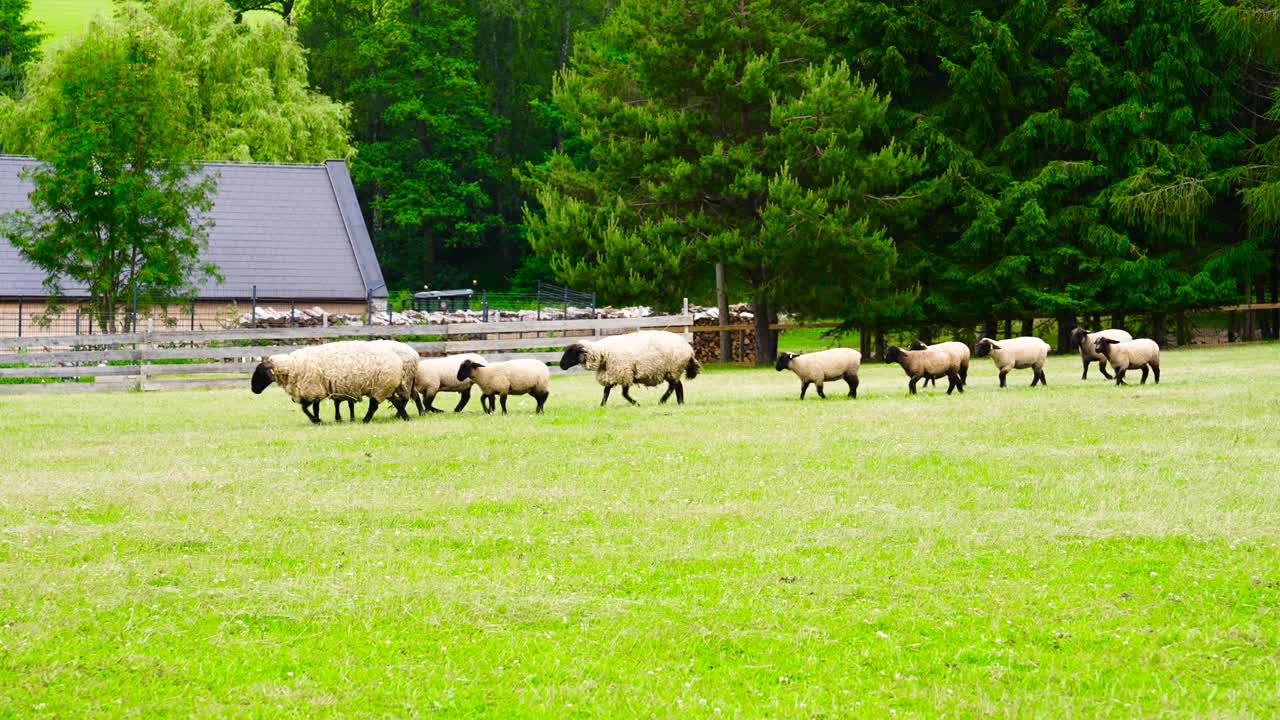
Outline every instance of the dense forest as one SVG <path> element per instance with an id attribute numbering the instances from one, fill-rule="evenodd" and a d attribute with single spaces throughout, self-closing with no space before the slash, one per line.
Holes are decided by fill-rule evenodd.
<path id="1" fill-rule="evenodd" d="M 748 0 L 257 0 L 149 0 L 146 10 L 177 39 L 179 63 L 198 86 L 191 104 L 201 159 L 312 161 L 336 154 L 348 156 L 387 279 L 396 290 L 480 282 L 493 288 L 555 278 L 613 301 L 671 306 L 681 297 L 711 299 L 717 263 L 724 268 L 731 297 L 755 302 L 759 323 L 784 312 L 836 318 L 866 329 L 912 329 L 927 337 L 955 325 L 1022 328 L 1034 318 L 1055 317 L 1065 333 L 1082 315 L 1106 316 L 1112 325 L 1141 314 L 1160 335 L 1190 309 L 1240 302 L 1280 301 L 1280 5 L 1273 0 L 924 0 L 897 3 Z M 33 107 L 51 73 L 17 1 L 0 13 L 0 86 L 5 152 L 36 152 L 41 131 Z M 1274 316 L 1263 331 L 1280 331 Z"/>

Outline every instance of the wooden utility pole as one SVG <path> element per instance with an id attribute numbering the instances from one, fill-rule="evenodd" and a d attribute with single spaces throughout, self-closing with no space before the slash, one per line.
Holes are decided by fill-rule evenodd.
<path id="1" fill-rule="evenodd" d="M 718 322 L 722 327 L 729 325 L 729 314 L 725 281 L 724 263 L 718 261 L 715 266 L 716 295 L 719 318 Z M 720 338 L 720 362 L 727 363 L 732 361 L 730 330 L 721 330 L 719 334 Z"/>

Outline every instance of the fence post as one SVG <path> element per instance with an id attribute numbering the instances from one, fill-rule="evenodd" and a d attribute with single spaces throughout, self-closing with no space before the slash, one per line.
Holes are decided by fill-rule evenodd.
<path id="1" fill-rule="evenodd" d="M 146 327 L 146 333 L 142 342 L 138 347 L 139 351 L 137 355 L 139 364 L 138 390 L 145 390 L 148 379 L 147 369 L 148 369 L 147 356 L 147 352 L 150 348 L 151 336 L 153 332 L 153 318 L 149 317 Z"/>
<path id="2" fill-rule="evenodd" d="M 251 327 L 256 328 L 257 291 L 256 284 L 251 287 Z"/>
<path id="3" fill-rule="evenodd" d="M 563 292 L 563 312 L 562 319 L 567 320 L 568 318 L 568 289 L 567 285 L 562 288 Z"/>
<path id="4" fill-rule="evenodd" d="M 368 325 L 372 324 L 372 290 L 367 288 L 366 295 L 366 313 L 365 324 Z"/>
<path id="5" fill-rule="evenodd" d="M 291 322 L 290 320 L 291 327 L 296 327 L 296 302 L 291 300 L 291 310 L 290 314 Z"/>
<path id="6" fill-rule="evenodd" d="M 132 316 L 130 328 L 130 331 L 136 333 L 137 331 L 137 326 L 136 322 L 137 318 L 137 285 L 135 280 L 132 289 L 132 295 L 131 308 Z"/>
<path id="7" fill-rule="evenodd" d="M 691 332 L 690 327 L 686 325 L 682 330 L 683 336 L 686 340 L 691 342 L 693 338 Z M 689 301 L 687 297 L 684 297 L 682 304 L 682 315 L 689 315 Z"/>
<path id="8" fill-rule="evenodd" d="M 591 298 L 591 315 L 592 319 L 597 319 L 597 302 L 596 293 L 593 292 Z"/>
<path id="9" fill-rule="evenodd" d="M 194 333 L 195 327 L 196 301 L 193 299 L 190 310 L 190 330 Z"/>
<path id="10" fill-rule="evenodd" d="M 81 310 L 78 306 L 76 310 L 75 325 L 75 333 L 78 337 L 80 335 L 81 321 Z"/>
<path id="11" fill-rule="evenodd" d="M 17 333 L 18 337 L 22 337 L 23 302 L 23 298 L 19 296 L 18 301 L 17 326 Z"/>
<path id="12" fill-rule="evenodd" d="M 482 322 L 489 322 L 489 306 L 487 298 L 487 288 L 482 293 Z"/>

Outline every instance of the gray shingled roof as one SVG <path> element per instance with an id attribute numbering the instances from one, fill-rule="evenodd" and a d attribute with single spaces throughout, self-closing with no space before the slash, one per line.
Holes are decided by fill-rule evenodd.
<path id="1" fill-rule="evenodd" d="M 255 284 L 260 300 L 364 300 L 369 289 L 375 297 L 386 297 L 386 287 L 344 161 L 330 161 L 322 165 L 281 165 L 206 163 L 205 169 L 220 176 L 210 216 L 214 223 L 202 261 L 215 263 L 225 280 L 220 284 L 208 281 L 198 291 L 202 298 L 248 299 Z M 12 245 L 0 237 L 0 297 L 43 297 L 43 273 L 22 259 Z M 19 176 L 23 168 L 38 161 L 30 157 L 0 156 L 0 213 L 29 208 L 30 183 Z M 83 287 L 68 283 L 63 290 L 68 297 L 83 296 Z"/>

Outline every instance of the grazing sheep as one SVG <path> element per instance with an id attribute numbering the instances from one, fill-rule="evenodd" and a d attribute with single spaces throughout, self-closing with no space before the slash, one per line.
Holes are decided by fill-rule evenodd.
<path id="1" fill-rule="evenodd" d="M 345 341 L 303 348 L 290 353 L 272 355 L 257 366 L 251 380 L 251 390 L 259 395 L 273 382 L 280 384 L 313 423 L 320 423 L 319 408 L 321 400 L 332 398 L 353 402 L 354 398 L 368 397 L 371 403 L 363 421 L 368 424 L 382 401 L 390 400 L 397 410 L 397 416 L 404 420 L 409 419 L 405 409 L 407 402 L 402 395 L 404 380 L 402 359 L 394 350 L 362 341 Z"/>
<path id="2" fill-rule="evenodd" d="M 458 382 L 470 380 L 480 387 L 482 393 L 481 404 L 487 415 L 494 411 L 494 397 L 499 395 L 503 414 L 507 414 L 506 400 L 508 395 L 530 394 L 537 400 L 536 413 L 542 413 L 545 401 L 549 395 L 549 370 L 544 363 L 534 360 L 514 360 L 486 365 L 470 359 L 464 359 L 455 375 Z"/>
<path id="3" fill-rule="evenodd" d="M 1099 370 L 1107 380 L 1112 378 L 1106 369 L 1106 359 L 1096 351 L 1096 342 L 1098 338 L 1105 337 L 1117 342 L 1126 342 L 1133 339 L 1129 332 L 1117 329 L 1107 329 L 1091 333 L 1085 329 L 1077 327 L 1072 332 L 1070 336 L 1071 345 L 1079 348 L 1082 358 L 1083 371 L 1081 379 L 1086 381 L 1090 363 L 1097 360 Z"/>
<path id="4" fill-rule="evenodd" d="M 633 405 L 639 404 L 629 395 L 629 387 L 634 384 L 653 386 L 665 381 L 668 386 L 659 403 L 665 403 L 674 391 L 678 404 L 684 404 L 682 377 L 694 379 L 701 369 L 692 347 L 681 335 L 664 331 L 640 331 L 634 333 L 603 338 L 599 340 L 578 342 L 566 348 L 559 365 L 565 370 L 580 364 L 586 369 L 595 371 L 597 382 L 603 386 L 602 407 L 607 403 L 611 389 L 615 386 L 622 386 L 622 396 Z"/>
<path id="5" fill-rule="evenodd" d="M 925 378 L 947 377 L 949 381 L 948 396 L 956 389 L 964 393 L 964 383 L 960 376 L 961 363 L 953 352 L 933 346 L 920 350 L 905 350 L 894 345 L 886 350 L 885 361 L 898 363 L 910 379 L 909 388 L 911 394 L 916 394 L 918 381 Z"/>
<path id="6" fill-rule="evenodd" d="M 416 387 L 417 365 L 421 357 L 413 347 L 405 343 L 391 340 L 373 340 L 368 343 L 374 346 L 389 349 L 397 354 L 401 359 L 403 365 L 404 379 L 404 385 L 401 395 L 404 400 L 413 400 L 420 413 L 422 412 L 422 402 Z"/>
<path id="7" fill-rule="evenodd" d="M 822 388 L 825 381 L 845 380 L 849 389 L 849 397 L 856 398 L 859 382 L 858 373 L 861 361 L 861 352 L 847 348 L 834 348 L 829 350 L 799 355 L 788 352 L 780 353 L 775 367 L 778 372 L 788 368 L 799 377 L 802 383 L 800 397 L 802 401 L 810 384 L 814 384 L 820 398 L 826 398 Z"/>
<path id="8" fill-rule="evenodd" d="M 1096 350 L 1111 364 L 1117 385 L 1125 385 L 1124 376 L 1127 370 L 1142 368 L 1141 384 L 1145 384 L 1149 370 L 1154 374 L 1154 380 L 1157 385 L 1160 380 L 1160 348 L 1154 340 L 1143 338 L 1120 343 L 1107 337 L 1100 337 L 1095 340 Z"/>
<path id="9" fill-rule="evenodd" d="M 966 343 L 955 341 L 950 341 L 927 346 L 923 341 L 916 339 L 909 346 L 909 350 L 921 350 L 929 348 L 939 348 L 949 352 L 959 361 L 959 374 L 962 384 L 967 384 L 967 376 L 970 360 L 970 349 Z M 932 385 L 936 386 L 936 378 L 925 378 L 924 386 Z"/>
<path id="10" fill-rule="evenodd" d="M 1038 384 L 1047 384 L 1043 369 L 1050 346 L 1039 338 L 1026 336 L 998 341 L 983 337 L 976 345 L 976 354 L 980 357 L 990 355 L 999 372 L 1000 387 L 1006 387 L 1006 378 L 1009 370 L 1032 368 L 1034 372 L 1031 386 Z"/>
<path id="11" fill-rule="evenodd" d="M 421 397 L 422 403 L 419 407 L 419 414 L 430 412 L 444 412 L 433 407 L 433 400 L 439 392 L 456 392 L 462 394 L 453 412 L 461 412 L 470 401 L 472 380 L 458 381 L 458 369 L 463 361 L 468 360 L 484 365 L 486 361 L 480 355 L 472 353 L 438 358 L 423 359 L 418 362 L 415 388 Z"/>

